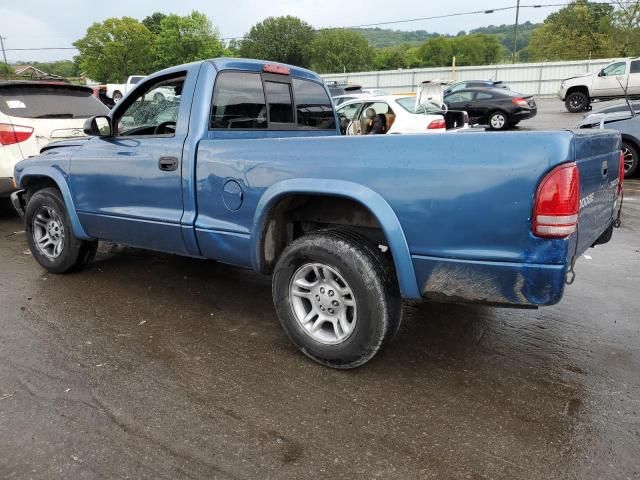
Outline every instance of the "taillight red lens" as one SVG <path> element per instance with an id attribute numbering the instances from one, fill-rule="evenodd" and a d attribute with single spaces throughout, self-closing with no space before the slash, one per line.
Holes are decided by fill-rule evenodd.
<path id="1" fill-rule="evenodd" d="M 427 127 L 427 129 L 442 129 L 446 128 L 446 124 L 444 119 L 441 119 L 437 120 L 433 120 Z"/>
<path id="2" fill-rule="evenodd" d="M 580 190 L 579 173 L 576 163 L 568 163 L 557 167 L 544 177 L 537 190 L 535 199 L 532 226 L 533 233 L 539 237 L 552 238 L 564 238 L 575 232 L 577 224 L 580 204 Z"/>
<path id="3" fill-rule="evenodd" d="M 620 152 L 619 167 L 619 175 L 617 193 L 619 196 L 622 192 L 624 179 L 625 175 L 624 166 L 624 155 L 623 151 Z"/>
<path id="4" fill-rule="evenodd" d="M 513 98 L 512 101 L 513 104 L 520 107 L 524 108 L 528 108 L 529 106 L 528 102 L 523 98 Z"/>
<path id="5" fill-rule="evenodd" d="M 0 145 L 9 145 L 22 142 L 26 140 L 31 136 L 33 132 L 33 128 L 29 127 L 7 124 L 0 123 Z"/>

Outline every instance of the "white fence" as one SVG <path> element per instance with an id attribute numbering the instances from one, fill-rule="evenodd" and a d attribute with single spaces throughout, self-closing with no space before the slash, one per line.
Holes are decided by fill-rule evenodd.
<path id="1" fill-rule="evenodd" d="M 484 79 L 501 80 L 508 84 L 513 90 L 524 94 L 541 95 L 556 95 L 562 80 L 577 75 L 597 71 L 612 61 L 604 59 L 600 60 L 536 63 L 456 67 L 455 71 L 450 67 L 351 73 L 341 74 L 326 74 L 322 77 L 328 81 L 347 81 L 354 84 L 358 84 L 365 88 L 382 88 L 390 93 L 415 92 L 418 86 L 422 81 L 435 79 L 450 80 L 465 80 Z"/>

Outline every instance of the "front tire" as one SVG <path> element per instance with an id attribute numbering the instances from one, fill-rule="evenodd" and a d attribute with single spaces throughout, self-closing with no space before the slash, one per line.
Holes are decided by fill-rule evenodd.
<path id="1" fill-rule="evenodd" d="M 579 92 L 573 92 L 566 97 L 565 102 L 565 106 L 567 110 L 571 113 L 577 113 L 581 112 L 585 110 L 589 107 L 590 103 L 589 99 L 585 93 L 577 91 Z"/>
<path id="2" fill-rule="evenodd" d="M 630 177 L 634 175 L 637 169 L 639 160 L 638 154 L 638 150 L 635 145 L 630 144 L 626 140 L 622 142 L 622 150 L 624 161 L 624 177 L 626 178 Z"/>
<path id="3" fill-rule="evenodd" d="M 501 111 L 497 111 L 492 113 L 489 117 L 488 122 L 489 128 L 492 130 L 504 130 L 509 127 L 509 123 L 508 119 L 507 114 Z"/>
<path id="4" fill-rule="evenodd" d="M 34 258 L 43 268 L 52 273 L 64 273 L 82 268 L 94 258 L 98 247 L 98 241 L 82 241 L 75 237 L 64 202 L 59 191 L 55 188 L 47 188 L 37 191 L 31 196 L 25 210 L 25 229 L 29 247 Z"/>
<path id="5" fill-rule="evenodd" d="M 292 341 L 303 353 L 313 360 L 326 366 L 343 369 L 355 368 L 369 361 L 396 333 L 401 319 L 402 303 L 395 273 L 389 256 L 384 256 L 377 247 L 360 235 L 344 230 L 323 230 L 308 234 L 294 241 L 284 250 L 275 267 L 272 288 L 274 302 L 281 324 Z"/>

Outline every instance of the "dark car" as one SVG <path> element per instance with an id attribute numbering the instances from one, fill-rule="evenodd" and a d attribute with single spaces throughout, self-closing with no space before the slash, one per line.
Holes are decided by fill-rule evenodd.
<path id="1" fill-rule="evenodd" d="M 629 112 L 630 110 L 629 106 L 625 101 L 624 103 L 620 103 L 603 108 L 595 112 L 589 112 L 585 113 L 584 118 L 588 117 L 589 115 L 596 114 L 614 113 L 621 112 Z M 631 106 L 637 114 L 640 114 L 640 102 L 631 102 Z"/>
<path id="2" fill-rule="evenodd" d="M 471 88 L 496 88 L 509 89 L 508 85 L 501 81 L 483 80 L 466 80 L 462 81 L 455 82 L 443 91 L 443 94 L 446 95 L 461 90 Z"/>
<path id="3" fill-rule="evenodd" d="M 533 97 L 520 94 L 510 90 L 495 88 L 467 88 L 444 96 L 444 102 L 450 109 L 467 111 L 469 115 L 471 124 L 488 125 L 491 130 L 504 130 L 516 125 L 522 120 L 534 117 L 537 113 L 537 106 Z"/>
<path id="4" fill-rule="evenodd" d="M 342 82 L 333 81 L 325 82 L 329 90 L 332 98 L 333 97 L 349 94 L 357 94 L 362 93 L 362 87 L 359 85 L 350 84 Z"/>
<path id="5" fill-rule="evenodd" d="M 638 170 L 640 146 L 640 116 L 631 113 L 627 107 L 627 112 L 623 111 L 607 113 L 593 113 L 589 115 L 578 124 L 577 128 L 583 129 L 590 128 L 603 128 L 616 130 L 621 133 L 622 141 L 621 149 L 623 154 L 625 178 L 630 177 L 635 174 Z"/>

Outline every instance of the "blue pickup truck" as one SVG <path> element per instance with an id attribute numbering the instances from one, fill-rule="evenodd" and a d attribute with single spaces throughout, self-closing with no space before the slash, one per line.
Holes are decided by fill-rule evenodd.
<path id="1" fill-rule="evenodd" d="M 340 136 L 334 109 L 321 77 L 303 68 L 258 61 L 222 58 L 169 68 L 145 78 L 107 115 L 89 119 L 84 129 L 91 137 L 51 143 L 39 155 L 16 164 L 15 179 L 20 189 L 11 200 L 24 217 L 28 242 L 34 258 L 49 272 L 62 273 L 82 268 L 94 258 L 99 240 L 224 262 L 271 275 L 274 304 L 283 327 L 297 347 L 313 360 L 335 368 L 352 368 L 366 363 L 391 339 L 400 325 L 403 298 L 527 307 L 556 304 L 561 298 L 574 260 L 589 247 L 610 240 L 621 188 L 619 135 L 608 130 L 417 135 Z"/>

